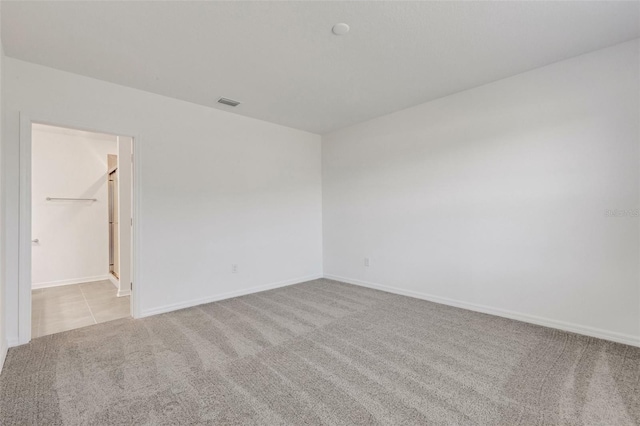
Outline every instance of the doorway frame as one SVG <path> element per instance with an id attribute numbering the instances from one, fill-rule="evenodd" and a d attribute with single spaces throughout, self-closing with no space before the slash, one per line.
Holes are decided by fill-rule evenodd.
<path id="1" fill-rule="evenodd" d="M 80 123 L 67 120 L 52 120 L 45 117 L 33 117 L 20 111 L 19 150 L 19 209 L 18 296 L 18 345 L 26 344 L 31 340 L 32 288 L 31 276 L 32 258 L 32 199 L 32 124 L 41 124 L 91 132 L 101 133 L 132 138 L 132 201 L 131 210 L 132 218 L 131 241 L 131 272 L 132 282 L 131 287 L 130 310 L 131 316 L 135 319 L 140 317 L 140 301 L 141 293 L 139 275 L 139 241 L 138 224 L 140 208 L 140 155 L 139 151 L 140 137 L 129 132 L 111 128 L 105 128 L 87 123 Z"/>

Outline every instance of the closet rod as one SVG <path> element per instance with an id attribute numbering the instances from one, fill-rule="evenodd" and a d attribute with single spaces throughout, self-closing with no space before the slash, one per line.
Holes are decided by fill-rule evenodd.
<path id="1" fill-rule="evenodd" d="M 77 201 L 99 201 L 95 198 L 63 198 L 47 197 L 46 200 L 49 201 L 58 200 Z"/>

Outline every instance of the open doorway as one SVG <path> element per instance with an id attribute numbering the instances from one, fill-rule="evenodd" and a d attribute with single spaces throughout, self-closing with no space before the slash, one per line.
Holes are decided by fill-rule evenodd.
<path id="1" fill-rule="evenodd" d="M 131 316 L 131 289 L 132 161 L 133 138 L 33 123 L 31 129 L 31 336 L 35 338 Z"/>

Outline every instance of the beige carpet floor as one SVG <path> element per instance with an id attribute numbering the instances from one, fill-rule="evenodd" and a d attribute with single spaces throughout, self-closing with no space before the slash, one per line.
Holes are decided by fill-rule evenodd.
<path id="1" fill-rule="evenodd" d="M 468 425 L 631 425 L 640 423 L 640 349 L 514 321 L 326 280 L 319 280 L 138 320 L 124 319 L 40 338 L 9 351 L 0 382 L 0 425 L 94 424 L 99 425 L 255 424 L 268 425 L 424 425 L 435 424 Z"/>

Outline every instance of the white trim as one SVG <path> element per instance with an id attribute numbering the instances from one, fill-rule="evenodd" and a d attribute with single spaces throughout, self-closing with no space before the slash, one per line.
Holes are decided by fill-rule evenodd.
<path id="1" fill-rule="evenodd" d="M 0 373 L 1 373 L 5 362 L 8 350 L 8 342 L 4 340 L 0 343 Z"/>
<path id="2" fill-rule="evenodd" d="M 20 146 L 19 173 L 19 259 L 18 282 L 19 286 L 18 293 L 18 338 L 19 344 L 27 344 L 31 339 L 31 292 L 32 288 L 31 275 L 31 213 L 31 141 L 32 119 L 20 112 L 20 125 L 19 140 Z"/>
<path id="3" fill-rule="evenodd" d="M 32 285 L 32 289 L 37 289 L 55 287 L 69 285 L 84 283 L 94 282 L 99 281 L 109 280 L 109 275 L 101 275 L 103 276 L 98 276 L 84 277 L 72 279 L 52 281 L 48 282 L 34 283 Z"/>
<path id="4" fill-rule="evenodd" d="M 134 319 L 141 317 L 141 309 L 142 289 L 139 264 L 140 255 L 139 250 L 139 236 L 141 227 L 139 226 L 141 214 L 140 201 L 142 192 L 140 183 L 141 171 L 141 141 L 139 136 L 133 135 L 128 135 L 133 137 L 132 146 L 132 198 L 131 209 L 132 219 L 131 242 L 132 246 L 131 251 L 131 264 L 130 305 L 130 310 L 131 314 Z"/>
<path id="5" fill-rule="evenodd" d="M 32 288 L 31 277 L 31 151 L 32 144 L 31 133 L 33 123 L 70 128 L 78 130 L 107 134 L 133 137 L 133 152 L 134 150 L 132 193 L 133 200 L 132 259 L 131 266 L 134 282 L 138 282 L 138 234 L 140 189 L 139 185 L 140 167 L 139 169 L 140 157 L 139 151 L 140 137 L 126 130 L 108 129 L 93 127 L 89 124 L 74 122 L 63 117 L 53 117 L 47 118 L 40 116 L 35 119 L 20 111 L 19 116 L 20 123 L 19 142 L 20 146 L 19 171 L 19 235 L 18 242 L 19 246 L 18 295 L 18 338 L 9 340 L 9 347 L 28 343 L 31 339 L 31 292 Z M 131 304 L 131 313 L 134 318 L 139 318 L 140 290 L 137 285 L 132 291 Z"/>
<path id="6" fill-rule="evenodd" d="M 260 286 L 252 287 L 247 289 L 234 291 L 178 303 L 153 308 L 143 311 L 141 317 L 146 317 L 178 310 L 209 303 L 241 296 L 260 292 L 287 286 L 301 283 L 317 279 L 323 278 L 322 273 L 273 283 Z"/>
<path id="7" fill-rule="evenodd" d="M 625 344 L 640 347 L 640 336 L 635 336 L 567 322 L 550 319 L 512 311 L 466 302 L 419 292 L 412 291 L 365 281 L 327 274 L 325 274 L 324 278 L 383 291 L 395 294 L 412 297 L 437 303 L 469 310 L 511 319 L 588 336 Z"/>
<path id="8" fill-rule="evenodd" d="M 107 279 L 117 288 L 115 289 L 119 289 L 119 281 L 113 274 L 109 273 L 107 276 Z"/>
<path id="9" fill-rule="evenodd" d="M 124 290 L 118 289 L 117 296 L 118 297 L 130 296 L 131 295 L 131 291 L 129 290 Z"/>
<path id="10" fill-rule="evenodd" d="M 125 290 L 120 287 L 120 280 L 113 275 L 114 274 L 109 274 L 109 279 L 116 288 L 117 290 L 117 297 L 131 296 L 131 289 Z"/>

